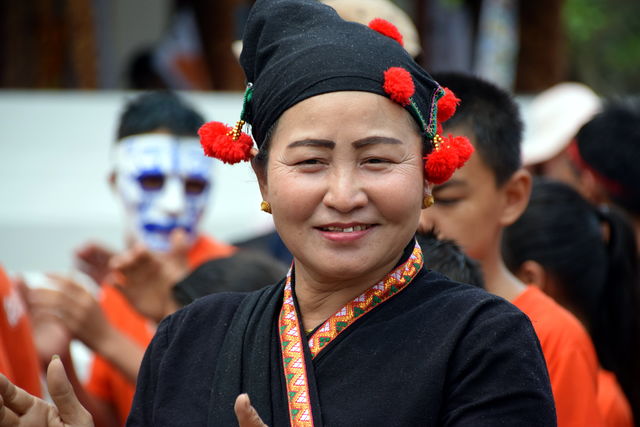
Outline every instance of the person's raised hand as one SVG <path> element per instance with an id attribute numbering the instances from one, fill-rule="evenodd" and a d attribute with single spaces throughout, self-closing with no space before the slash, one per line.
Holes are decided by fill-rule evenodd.
<path id="1" fill-rule="evenodd" d="M 28 303 L 31 311 L 36 319 L 41 319 L 47 317 L 57 319 L 69 332 L 73 336 L 95 351 L 100 351 L 102 344 L 109 338 L 112 328 L 98 302 L 91 293 L 82 286 L 70 278 L 55 274 L 48 274 L 49 278 L 56 283 L 58 289 L 30 289 L 28 293 Z"/>
<path id="2" fill-rule="evenodd" d="M 47 372 L 47 381 L 49 392 L 54 404 L 50 404 L 17 387 L 7 379 L 4 375 L 0 374 L 0 427 L 93 427 L 94 423 L 88 411 L 80 404 L 66 375 L 63 364 L 57 357 L 50 362 Z"/>
<path id="3" fill-rule="evenodd" d="M 256 410 L 251 404 L 248 394 L 242 394 L 237 397 L 234 406 L 234 410 L 240 427 L 268 427 L 262 420 Z"/>
<path id="4" fill-rule="evenodd" d="M 102 284 L 111 272 L 109 264 L 111 259 L 115 254 L 112 250 L 101 244 L 93 242 L 88 242 L 79 247 L 75 252 L 75 262 L 78 269 L 88 275 L 98 284 Z"/>
<path id="5" fill-rule="evenodd" d="M 60 318 L 49 310 L 43 310 L 34 306 L 31 302 L 31 297 L 37 293 L 35 288 L 30 288 L 26 283 L 23 277 L 17 276 L 15 281 L 18 291 L 26 305 L 29 315 L 32 331 L 33 340 L 41 366 L 45 367 L 52 359 L 53 355 L 64 355 L 69 352 L 69 346 L 71 339 L 71 334 L 62 322 Z"/>
<path id="6" fill-rule="evenodd" d="M 119 273 L 123 279 L 123 283 L 118 288 L 141 314 L 157 322 L 178 308 L 172 294 L 172 287 L 189 273 L 188 254 L 190 247 L 186 233 L 181 229 L 175 229 L 171 235 L 171 249 L 165 253 L 154 252 L 139 244 L 121 255 L 115 256 L 110 264 L 113 270 Z"/>

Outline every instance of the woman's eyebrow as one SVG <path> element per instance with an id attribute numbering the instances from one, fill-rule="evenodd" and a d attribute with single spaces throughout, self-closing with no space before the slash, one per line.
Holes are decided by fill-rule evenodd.
<path id="1" fill-rule="evenodd" d="M 335 142 L 329 140 L 315 139 L 305 139 L 303 140 L 295 141 L 291 143 L 286 147 L 290 148 L 310 146 L 315 147 L 320 147 L 332 149 L 335 147 Z"/>
<path id="2" fill-rule="evenodd" d="M 353 142 L 352 144 L 354 148 L 360 148 L 371 145 L 378 144 L 390 144 L 395 145 L 402 144 L 402 141 L 395 138 L 390 137 L 378 136 L 369 136 L 371 137 L 366 137 L 359 140 Z"/>
<path id="3" fill-rule="evenodd" d="M 392 137 L 374 136 L 370 136 L 352 142 L 352 146 L 356 149 L 375 144 L 391 144 L 395 145 L 402 144 L 402 141 Z M 335 142 L 329 140 L 319 139 L 305 139 L 301 140 L 295 141 L 288 145 L 288 148 L 292 148 L 306 146 L 320 147 L 332 149 L 335 147 Z"/>

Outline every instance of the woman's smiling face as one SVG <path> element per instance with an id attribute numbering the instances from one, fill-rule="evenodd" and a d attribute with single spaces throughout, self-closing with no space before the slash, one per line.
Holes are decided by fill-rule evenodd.
<path id="1" fill-rule="evenodd" d="M 400 258 L 403 249 L 417 229 L 425 186 L 423 175 L 422 144 L 416 125 L 407 111 L 387 98 L 367 92 L 334 92 L 313 97 L 296 104 L 282 115 L 272 135 L 266 169 L 257 171 L 263 198 L 271 204 L 275 224 L 278 232 L 300 266 L 320 280 L 348 280 L 380 270 L 380 277 L 393 268 Z"/>

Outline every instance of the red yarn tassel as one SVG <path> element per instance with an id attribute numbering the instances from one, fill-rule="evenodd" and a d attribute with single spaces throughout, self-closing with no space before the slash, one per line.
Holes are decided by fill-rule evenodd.
<path id="1" fill-rule="evenodd" d="M 233 164 L 243 161 L 247 161 L 251 159 L 250 151 L 253 146 L 253 139 L 248 135 L 240 130 L 244 122 L 239 122 L 234 129 L 220 122 L 210 122 L 203 125 L 199 130 L 200 141 L 206 156 L 216 158 L 226 163 Z"/>
<path id="2" fill-rule="evenodd" d="M 451 118 L 454 114 L 460 101 L 451 90 L 447 88 L 443 88 L 444 90 L 444 96 L 439 99 L 437 103 L 438 110 L 437 115 L 437 121 L 440 123 L 444 122 Z"/>
<path id="3" fill-rule="evenodd" d="M 439 135 L 435 135 L 434 142 L 435 147 L 431 153 L 424 158 L 425 162 L 425 171 L 427 180 L 432 183 L 437 184 L 442 184 L 451 178 L 460 163 L 457 147 L 449 144 L 447 140 L 442 139 Z"/>
<path id="4" fill-rule="evenodd" d="M 388 21 L 380 18 L 374 18 L 368 25 L 371 29 L 398 42 L 402 46 L 404 47 L 403 37 L 395 25 Z"/>
<path id="5" fill-rule="evenodd" d="M 470 142 L 468 138 L 463 136 L 457 136 L 449 135 L 448 140 L 448 145 L 454 147 L 458 155 L 459 161 L 457 168 L 463 167 L 466 162 L 470 159 L 475 150 L 473 146 Z"/>
<path id="6" fill-rule="evenodd" d="M 411 74 L 406 69 L 399 67 L 391 67 L 384 72 L 384 81 L 383 88 L 392 100 L 403 106 L 409 105 L 411 101 L 411 97 L 415 92 L 415 86 Z"/>

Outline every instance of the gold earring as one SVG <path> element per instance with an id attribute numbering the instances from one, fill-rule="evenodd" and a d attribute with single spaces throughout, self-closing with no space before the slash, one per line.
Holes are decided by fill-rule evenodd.
<path id="1" fill-rule="evenodd" d="M 261 203 L 260 208 L 262 211 L 270 214 L 272 213 L 271 206 L 269 202 L 263 200 Z"/>
<path id="2" fill-rule="evenodd" d="M 423 200 L 422 208 L 425 209 L 426 209 L 432 206 L 435 202 L 435 201 L 434 197 L 430 194 L 426 196 L 425 196 Z"/>

